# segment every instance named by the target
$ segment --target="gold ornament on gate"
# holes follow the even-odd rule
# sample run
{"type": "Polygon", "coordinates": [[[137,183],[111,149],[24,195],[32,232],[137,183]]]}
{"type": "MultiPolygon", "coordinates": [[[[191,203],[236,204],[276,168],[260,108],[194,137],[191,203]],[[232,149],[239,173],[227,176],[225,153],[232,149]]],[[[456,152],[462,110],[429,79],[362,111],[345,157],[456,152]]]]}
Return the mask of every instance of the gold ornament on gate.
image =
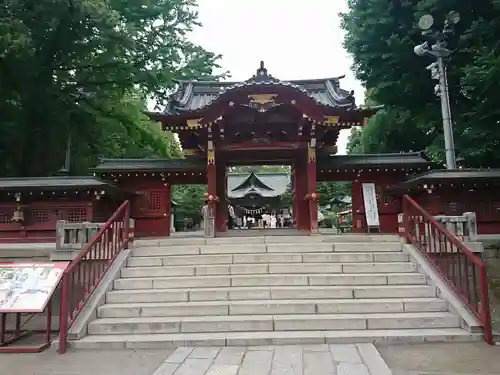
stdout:
{"type": "Polygon", "coordinates": [[[207,153],[207,162],[209,165],[214,164],[215,164],[215,151],[213,150],[208,150],[207,153]]]}
{"type": "Polygon", "coordinates": [[[316,160],[316,152],[315,148],[310,145],[308,145],[308,159],[309,163],[317,161],[316,160]]]}

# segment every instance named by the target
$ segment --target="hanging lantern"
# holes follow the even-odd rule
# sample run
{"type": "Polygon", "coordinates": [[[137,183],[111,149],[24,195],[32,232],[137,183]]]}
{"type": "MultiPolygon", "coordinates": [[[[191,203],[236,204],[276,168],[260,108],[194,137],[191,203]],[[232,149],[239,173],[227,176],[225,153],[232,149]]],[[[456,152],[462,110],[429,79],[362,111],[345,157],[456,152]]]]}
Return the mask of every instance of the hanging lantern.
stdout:
{"type": "Polygon", "coordinates": [[[21,209],[21,203],[20,205],[21,198],[21,194],[17,193],[15,195],[16,200],[17,204],[18,202],[16,210],[13,214],[13,217],[11,218],[11,222],[22,224],[24,223],[24,213],[21,209]]]}

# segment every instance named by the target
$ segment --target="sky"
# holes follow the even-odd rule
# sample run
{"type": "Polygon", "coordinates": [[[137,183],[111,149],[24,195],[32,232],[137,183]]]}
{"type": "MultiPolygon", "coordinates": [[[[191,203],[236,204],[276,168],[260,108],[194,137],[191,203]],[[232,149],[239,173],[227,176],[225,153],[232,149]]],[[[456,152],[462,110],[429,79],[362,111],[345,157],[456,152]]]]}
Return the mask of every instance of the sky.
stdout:
{"type": "MultiPolygon", "coordinates": [[[[195,30],[190,37],[192,41],[215,53],[223,54],[221,65],[224,70],[230,70],[231,76],[230,81],[239,81],[248,79],[254,74],[261,60],[265,62],[268,73],[281,80],[325,78],[346,75],[341,81],[341,87],[347,90],[354,90],[357,104],[362,104],[364,100],[364,89],[360,82],[356,80],[350,68],[352,60],[342,46],[344,34],[340,27],[339,12],[347,11],[347,0],[218,0],[198,0],[199,19],[203,26],[195,30]]],[[[350,130],[342,130],[337,145],[340,154],[344,154],[350,130]]]]}

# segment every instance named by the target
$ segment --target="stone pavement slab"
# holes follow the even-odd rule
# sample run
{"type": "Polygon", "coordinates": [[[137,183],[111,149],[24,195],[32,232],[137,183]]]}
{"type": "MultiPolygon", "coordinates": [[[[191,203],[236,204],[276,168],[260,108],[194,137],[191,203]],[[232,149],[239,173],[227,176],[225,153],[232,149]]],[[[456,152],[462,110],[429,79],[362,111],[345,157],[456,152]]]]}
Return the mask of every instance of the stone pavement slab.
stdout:
{"type": "Polygon", "coordinates": [[[178,348],[168,356],[152,375],[392,375],[381,356],[372,344],[351,344],[325,345],[282,346],[230,347],[178,348]]]}

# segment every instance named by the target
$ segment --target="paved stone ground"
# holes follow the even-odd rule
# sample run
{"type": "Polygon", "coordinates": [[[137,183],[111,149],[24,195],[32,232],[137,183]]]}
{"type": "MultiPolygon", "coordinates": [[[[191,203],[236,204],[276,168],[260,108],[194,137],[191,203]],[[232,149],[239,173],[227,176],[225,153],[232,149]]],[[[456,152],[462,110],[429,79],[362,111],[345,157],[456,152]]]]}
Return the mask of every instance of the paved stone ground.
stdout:
{"type": "Polygon", "coordinates": [[[174,350],[145,350],[83,351],[69,352],[64,355],[59,355],[52,349],[40,354],[12,355],[0,355],[0,368],[2,374],[15,375],[172,375],[378,375],[391,375],[390,371],[377,351],[372,344],[359,344],[357,345],[261,346],[256,347],[192,348],[181,347],[174,350]]]}
{"type": "MultiPolygon", "coordinates": [[[[0,354],[0,374],[17,375],[194,375],[202,374],[213,375],[384,375],[390,374],[372,344],[338,345],[294,346],[234,348],[179,348],[175,350],[126,350],[70,351],[64,355],[59,355],[52,349],[39,354],[0,354]]],[[[489,346],[483,343],[426,343],[422,344],[377,345],[377,349],[392,371],[392,375],[500,375],[500,346],[489,346]]]]}
{"type": "Polygon", "coordinates": [[[391,345],[387,346],[377,345],[377,348],[389,367],[390,367],[394,375],[500,375],[500,346],[490,346],[482,342],[476,343],[436,343],[391,345]]]}
{"type": "Polygon", "coordinates": [[[372,344],[365,344],[351,345],[346,344],[342,345],[286,346],[253,347],[245,348],[232,347],[220,348],[177,348],[160,366],[152,375],[294,375],[391,375],[390,371],[380,355],[372,344]]]}

